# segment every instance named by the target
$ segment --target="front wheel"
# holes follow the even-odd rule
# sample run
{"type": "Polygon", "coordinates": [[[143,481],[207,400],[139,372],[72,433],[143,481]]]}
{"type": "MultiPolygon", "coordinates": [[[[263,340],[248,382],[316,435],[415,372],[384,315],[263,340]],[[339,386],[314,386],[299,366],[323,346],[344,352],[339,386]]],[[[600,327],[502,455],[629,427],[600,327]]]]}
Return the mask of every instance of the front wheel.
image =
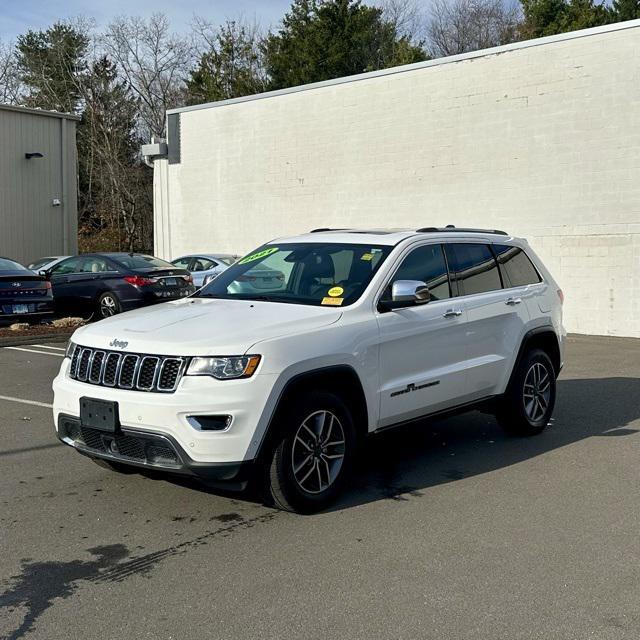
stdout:
{"type": "Polygon", "coordinates": [[[499,404],[496,416],[500,424],[506,431],[515,435],[528,436],[540,433],[548,424],[554,409],[556,394],[556,374],[552,363],[548,355],[540,349],[533,349],[525,355],[514,372],[506,392],[499,404]]]}
{"type": "Polygon", "coordinates": [[[107,291],[98,298],[97,305],[97,314],[99,319],[108,318],[121,312],[121,306],[116,294],[110,291],[107,291]]]}
{"type": "Polygon", "coordinates": [[[354,423],[350,411],[338,396],[325,392],[310,392],[303,395],[282,413],[282,429],[280,438],[274,449],[268,469],[268,483],[267,501],[280,509],[301,513],[313,513],[324,509],[337,497],[351,469],[355,452],[356,438],[354,423]]]}

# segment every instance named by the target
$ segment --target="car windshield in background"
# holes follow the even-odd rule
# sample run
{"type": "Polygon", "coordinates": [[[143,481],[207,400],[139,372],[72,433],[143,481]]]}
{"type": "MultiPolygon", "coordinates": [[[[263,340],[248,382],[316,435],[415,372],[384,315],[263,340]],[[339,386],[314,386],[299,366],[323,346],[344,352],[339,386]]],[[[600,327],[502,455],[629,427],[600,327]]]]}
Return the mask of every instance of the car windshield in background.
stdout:
{"type": "Polygon", "coordinates": [[[43,258],[35,262],[30,264],[28,267],[30,269],[36,271],[50,262],[56,259],[57,258],[51,257],[47,257],[49,258],[43,258]]]}
{"type": "Polygon", "coordinates": [[[155,257],[141,254],[129,254],[125,255],[110,256],[119,263],[130,269],[137,270],[159,268],[176,269],[175,265],[155,257]]]}
{"type": "Polygon", "coordinates": [[[8,259],[0,258],[0,271],[29,271],[24,266],[18,263],[8,259]]]}
{"type": "Polygon", "coordinates": [[[210,298],[262,300],[287,303],[337,307],[351,304],[359,298],[390,251],[392,247],[354,244],[322,243],[301,243],[297,244],[265,245],[238,261],[197,293],[196,297],[210,298]]]}

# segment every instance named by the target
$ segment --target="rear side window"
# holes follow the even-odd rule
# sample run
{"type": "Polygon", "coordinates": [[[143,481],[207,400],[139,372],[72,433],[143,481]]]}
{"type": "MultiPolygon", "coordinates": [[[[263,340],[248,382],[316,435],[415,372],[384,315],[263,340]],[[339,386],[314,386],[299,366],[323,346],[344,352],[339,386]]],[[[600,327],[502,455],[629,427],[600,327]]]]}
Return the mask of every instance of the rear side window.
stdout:
{"type": "Polygon", "coordinates": [[[431,300],[438,300],[450,298],[450,291],[446,264],[441,245],[436,244],[422,246],[415,249],[406,257],[397,271],[382,299],[391,299],[391,285],[398,280],[411,280],[425,282],[429,289],[431,300]]]}
{"type": "Polygon", "coordinates": [[[497,263],[489,245],[473,243],[453,243],[444,245],[452,281],[452,286],[459,296],[477,294],[501,289],[502,285],[497,263]]]}
{"type": "Polygon", "coordinates": [[[540,276],[529,258],[521,248],[507,245],[493,245],[502,274],[505,288],[524,286],[541,282],[540,276]]]}

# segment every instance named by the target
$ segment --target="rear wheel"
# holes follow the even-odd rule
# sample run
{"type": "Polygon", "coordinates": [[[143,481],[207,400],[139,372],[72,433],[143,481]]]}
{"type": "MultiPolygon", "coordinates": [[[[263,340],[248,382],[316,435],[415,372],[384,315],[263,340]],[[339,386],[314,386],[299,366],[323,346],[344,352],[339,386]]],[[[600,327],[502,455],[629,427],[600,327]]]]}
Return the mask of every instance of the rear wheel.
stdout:
{"type": "Polygon", "coordinates": [[[121,305],[115,293],[109,291],[104,293],[98,298],[97,305],[97,313],[98,319],[108,318],[121,312],[121,305]]]}
{"type": "Polygon", "coordinates": [[[525,355],[514,372],[508,388],[499,404],[496,416],[500,424],[506,431],[515,435],[529,436],[540,433],[548,424],[554,409],[556,394],[556,376],[551,360],[545,352],[539,349],[533,349],[525,355]]]}
{"type": "Polygon", "coordinates": [[[355,429],[350,411],[338,396],[325,392],[310,392],[303,395],[282,413],[282,429],[280,438],[273,451],[268,470],[268,483],[267,501],[280,509],[301,513],[314,513],[328,506],[338,495],[352,466],[356,441],[355,429]]]}

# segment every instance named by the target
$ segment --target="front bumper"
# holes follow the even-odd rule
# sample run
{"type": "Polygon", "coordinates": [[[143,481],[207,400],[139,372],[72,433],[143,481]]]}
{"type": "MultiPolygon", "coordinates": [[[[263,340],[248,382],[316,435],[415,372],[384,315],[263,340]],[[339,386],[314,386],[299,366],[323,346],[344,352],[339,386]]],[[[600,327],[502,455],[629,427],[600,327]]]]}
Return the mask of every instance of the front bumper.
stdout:
{"type": "Polygon", "coordinates": [[[204,376],[183,376],[176,390],[171,393],[145,392],[101,386],[71,379],[68,374],[70,360],[65,357],[58,375],[53,382],[54,398],[54,422],[57,429],[62,415],[78,420],[80,413],[80,398],[87,397],[117,402],[122,431],[164,437],[171,441],[195,463],[206,465],[241,462],[255,458],[260,440],[258,428],[269,414],[265,409],[273,389],[275,376],[268,374],[257,374],[247,379],[220,381],[204,376]],[[227,415],[232,417],[229,427],[220,431],[198,429],[189,418],[209,415],[227,415]]]}
{"type": "Polygon", "coordinates": [[[83,427],[77,417],[61,414],[58,418],[57,431],[58,438],[64,443],[74,448],[80,453],[87,456],[125,464],[144,469],[158,470],[175,474],[194,477],[205,482],[237,483],[243,484],[248,481],[255,466],[253,461],[212,463],[195,461],[182,448],[175,439],[167,435],[125,428],[121,428],[115,433],[106,433],[93,428],[83,427]]]}

